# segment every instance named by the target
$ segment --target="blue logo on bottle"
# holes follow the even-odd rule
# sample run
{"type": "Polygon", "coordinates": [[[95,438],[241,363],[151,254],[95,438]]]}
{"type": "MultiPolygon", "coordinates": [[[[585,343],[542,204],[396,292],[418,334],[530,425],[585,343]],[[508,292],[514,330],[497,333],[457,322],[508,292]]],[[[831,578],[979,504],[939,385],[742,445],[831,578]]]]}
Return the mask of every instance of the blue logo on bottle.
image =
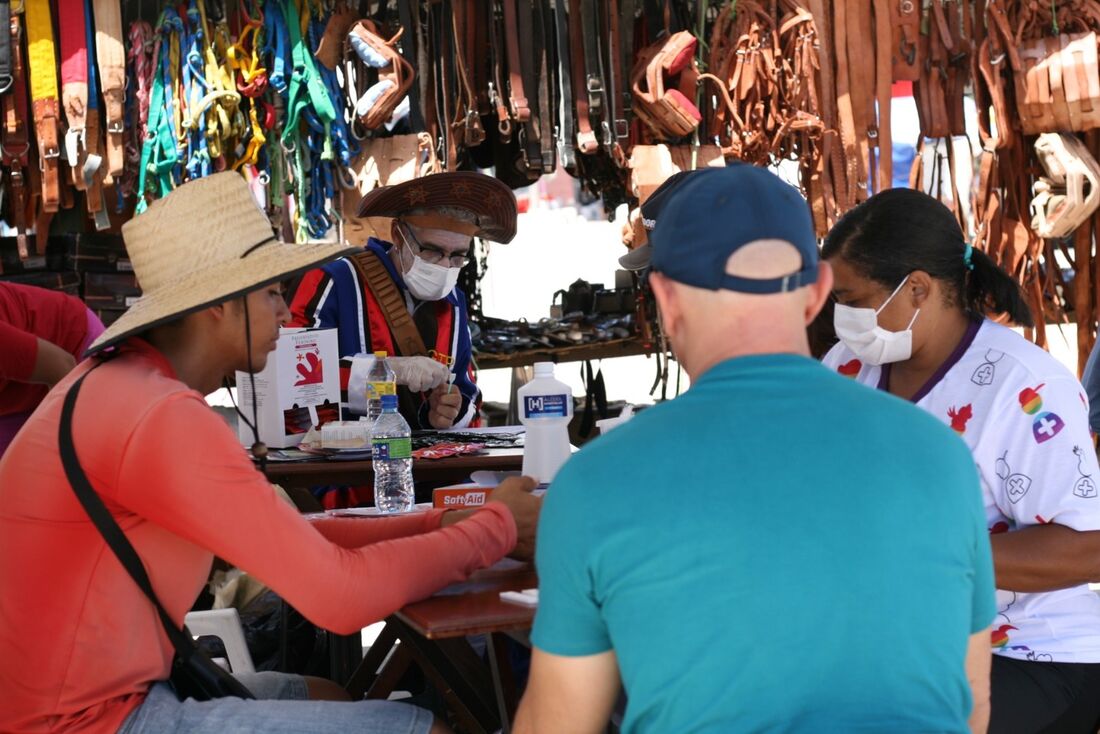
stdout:
{"type": "Polygon", "coordinates": [[[562,393],[555,395],[542,395],[525,397],[524,404],[524,418],[546,418],[567,417],[569,412],[567,403],[568,397],[562,393]]]}

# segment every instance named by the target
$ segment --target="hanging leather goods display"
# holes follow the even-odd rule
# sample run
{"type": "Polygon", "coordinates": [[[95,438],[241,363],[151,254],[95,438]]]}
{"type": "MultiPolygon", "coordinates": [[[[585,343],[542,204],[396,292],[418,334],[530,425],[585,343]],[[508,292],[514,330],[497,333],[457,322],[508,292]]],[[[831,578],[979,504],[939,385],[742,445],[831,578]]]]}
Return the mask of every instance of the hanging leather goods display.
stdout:
{"type": "Polygon", "coordinates": [[[890,6],[891,35],[890,39],[892,78],[899,81],[915,81],[920,78],[923,59],[919,43],[921,23],[920,0],[889,0],[890,6]]]}
{"type": "Polygon", "coordinates": [[[347,35],[348,47],[362,63],[378,71],[378,81],[368,89],[356,102],[356,112],[362,124],[368,129],[377,129],[390,119],[401,100],[407,95],[414,81],[413,67],[396,49],[396,44],[403,31],[399,31],[390,39],[383,39],[374,23],[368,20],[361,20],[353,25],[347,35]]]}
{"type": "Polygon", "coordinates": [[[1024,133],[1029,135],[1046,132],[1069,131],[1080,132],[1100,127],[1100,67],[1098,61],[1096,32],[1069,35],[1063,34],[1056,37],[1045,37],[1026,42],[1019,47],[1018,55],[1021,67],[1014,75],[1018,116],[1024,133]]]}
{"type": "Polygon", "coordinates": [[[694,101],[698,71],[695,61],[697,40],[689,31],[680,31],[645,48],[640,52],[631,74],[632,109],[659,139],[679,138],[692,134],[700,124],[702,116],[694,101]]]}
{"type": "Polygon", "coordinates": [[[1037,179],[1032,188],[1034,196],[1031,202],[1032,227],[1039,236],[1045,238],[1061,238],[1069,235],[1090,219],[1100,205],[1100,166],[1081,140],[1072,135],[1064,133],[1045,133],[1039,136],[1035,144],[1035,151],[1046,175],[1037,179]]]}

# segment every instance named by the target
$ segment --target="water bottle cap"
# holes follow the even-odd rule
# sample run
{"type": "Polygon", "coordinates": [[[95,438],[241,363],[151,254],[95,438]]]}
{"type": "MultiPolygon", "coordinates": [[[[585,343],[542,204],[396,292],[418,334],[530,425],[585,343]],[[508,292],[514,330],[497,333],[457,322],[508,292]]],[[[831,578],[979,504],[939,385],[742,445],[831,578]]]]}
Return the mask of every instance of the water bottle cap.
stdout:
{"type": "Polygon", "coordinates": [[[534,364],[534,375],[537,377],[553,377],[554,373],[554,363],[550,362],[538,362],[534,364]]]}
{"type": "Polygon", "coordinates": [[[388,353],[383,350],[373,352],[374,357],[378,359],[384,359],[388,357],[388,353]]]}
{"type": "Polygon", "coordinates": [[[398,406],[398,397],[395,395],[388,394],[381,396],[381,406],[383,410],[397,410],[398,406]]]}

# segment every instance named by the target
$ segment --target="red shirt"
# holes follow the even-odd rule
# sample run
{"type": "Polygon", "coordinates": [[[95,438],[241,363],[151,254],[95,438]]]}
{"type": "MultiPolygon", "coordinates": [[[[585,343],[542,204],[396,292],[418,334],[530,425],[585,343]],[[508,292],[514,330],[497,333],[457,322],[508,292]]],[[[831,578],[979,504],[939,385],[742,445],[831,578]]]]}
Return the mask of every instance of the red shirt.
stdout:
{"type": "Polygon", "coordinates": [[[79,358],[77,352],[87,333],[87,308],[80,300],[66,294],[36,287],[4,282],[0,282],[0,415],[33,410],[49,390],[46,386],[25,383],[32,373],[37,356],[37,337],[50,342],[79,358]]]}
{"type": "MultiPolygon", "coordinates": [[[[214,553],[260,578],[315,624],[347,635],[499,559],[514,546],[517,530],[505,506],[492,502],[469,519],[440,530],[440,511],[389,518],[328,518],[311,524],[278,497],[244,453],[229,426],[206,405],[202,396],[176,379],[167,360],[147,343],[133,338],[122,355],[96,370],[83,385],[75,410],[73,436],[84,471],[143,560],[160,601],[179,624],[205,582],[214,553]]],[[[0,460],[0,713],[0,732],[115,732],[128,714],[142,702],[152,682],[167,679],[173,650],[152,607],[107,546],[79,504],[63,472],[56,445],[62,403],[72,382],[97,362],[89,359],[52,390],[0,460]]]]}

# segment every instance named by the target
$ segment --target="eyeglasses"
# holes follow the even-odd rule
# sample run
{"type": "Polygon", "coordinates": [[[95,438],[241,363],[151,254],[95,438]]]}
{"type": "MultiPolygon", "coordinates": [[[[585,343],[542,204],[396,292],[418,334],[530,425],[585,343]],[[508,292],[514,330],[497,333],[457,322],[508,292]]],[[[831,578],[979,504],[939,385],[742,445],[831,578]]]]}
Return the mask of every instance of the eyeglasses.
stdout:
{"type": "Polygon", "coordinates": [[[441,264],[445,261],[450,267],[463,268],[469,261],[469,253],[452,253],[433,245],[421,243],[409,227],[403,224],[400,228],[407,241],[415,245],[419,251],[419,257],[429,264],[441,264]]]}

